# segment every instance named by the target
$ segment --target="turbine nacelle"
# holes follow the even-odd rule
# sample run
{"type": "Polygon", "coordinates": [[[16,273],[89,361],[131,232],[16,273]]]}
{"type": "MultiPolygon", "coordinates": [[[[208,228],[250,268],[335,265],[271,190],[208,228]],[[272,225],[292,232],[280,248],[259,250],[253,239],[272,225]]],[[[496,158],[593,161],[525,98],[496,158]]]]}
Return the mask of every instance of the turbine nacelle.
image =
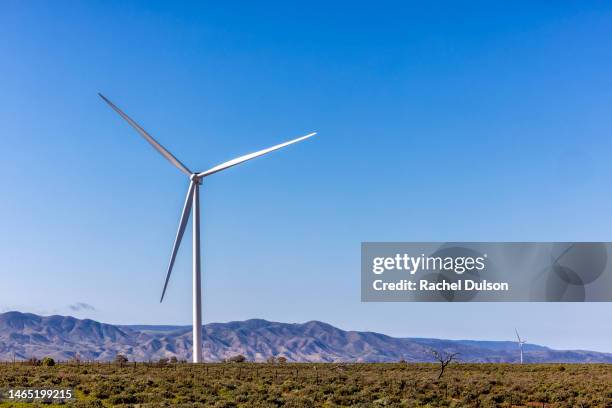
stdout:
{"type": "Polygon", "coordinates": [[[189,178],[190,178],[191,182],[195,183],[196,184],[201,185],[203,177],[201,177],[197,174],[199,173],[192,173],[189,178]]]}

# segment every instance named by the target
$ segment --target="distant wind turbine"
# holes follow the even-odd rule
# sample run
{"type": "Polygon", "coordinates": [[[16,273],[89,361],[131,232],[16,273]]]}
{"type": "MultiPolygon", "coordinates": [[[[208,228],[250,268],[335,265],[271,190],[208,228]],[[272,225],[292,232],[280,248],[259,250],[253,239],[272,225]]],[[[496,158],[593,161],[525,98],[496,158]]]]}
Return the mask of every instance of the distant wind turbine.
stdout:
{"type": "Polygon", "coordinates": [[[517,341],[520,351],[520,364],[523,364],[523,344],[527,343],[526,342],[525,340],[520,338],[519,334],[516,328],[515,327],[515,332],[517,337],[517,341]]]}
{"type": "Polygon", "coordinates": [[[199,364],[202,360],[202,344],[201,339],[202,329],[201,306],[201,282],[200,249],[200,218],[199,187],[205,177],[276,150],[312,137],[316,132],[252,153],[227,161],[202,172],[194,172],[190,170],[134,121],[103,95],[99,93],[100,97],[138,132],[150,144],[165,158],[182,172],[189,177],[190,181],[170,259],[166,277],[160,301],[162,303],[175,260],[190,214],[194,214],[192,220],[193,228],[193,362],[199,364]]]}

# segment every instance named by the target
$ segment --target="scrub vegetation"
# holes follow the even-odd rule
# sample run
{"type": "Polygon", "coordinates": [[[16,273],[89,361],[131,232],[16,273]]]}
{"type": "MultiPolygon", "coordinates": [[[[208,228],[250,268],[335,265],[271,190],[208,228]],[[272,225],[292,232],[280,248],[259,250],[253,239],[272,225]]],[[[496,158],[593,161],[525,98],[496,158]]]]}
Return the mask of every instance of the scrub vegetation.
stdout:
{"type": "MultiPolygon", "coordinates": [[[[612,365],[542,364],[450,364],[439,379],[439,365],[433,364],[389,363],[385,364],[285,363],[265,363],[231,362],[194,365],[164,360],[159,363],[114,362],[110,363],[57,363],[50,365],[23,363],[0,363],[0,387],[50,387],[55,388],[72,387],[78,399],[65,405],[82,407],[125,406],[139,406],[288,407],[396,406],[405,407],[612,407],[612,365]]],[[[4,401],[0,406],[36,406],[36,404],[12,404],[4,401]]]]}

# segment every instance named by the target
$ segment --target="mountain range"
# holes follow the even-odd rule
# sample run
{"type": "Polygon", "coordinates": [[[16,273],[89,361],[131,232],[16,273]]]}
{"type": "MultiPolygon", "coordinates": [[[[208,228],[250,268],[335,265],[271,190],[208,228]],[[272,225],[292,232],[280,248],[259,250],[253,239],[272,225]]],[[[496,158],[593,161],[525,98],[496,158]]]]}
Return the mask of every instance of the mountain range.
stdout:
{"type": "MultiPolygon", "coordinates": [[[[203,349],[204,361],[219,361],[240,354],[252,361],[263,361],[272,356],[285,356],[289,361],[310,362],[396,362],[402,360],[409,362],[432,361],[431,350],[459,353],[460,360],[464,362],[517,362],[520,355],[516,342],[504,341],[449,340],[423,338],[396,338],[372,332],[345,331],[319,321],[296,324],[273,322],[257,319],[243,321],[206,324],[203,330],[203,349]]],[[[117,354],[124,354],[129,360],[145,361],[174,357],[191,360],[191,326],[111,325],[88,319],[79,319],[68,316],[42,316],[14,311],[0,314],[0,360],[7,361],[49,356],[59,360],[68,360],[77,357],[83,360],[113,360],[117,354]]],[[[612,363],[612,354],[580,350],[556,350],[533,344],[524,344],[525,361],[541,363],[557,362],[572,363],[612,363]]]]}

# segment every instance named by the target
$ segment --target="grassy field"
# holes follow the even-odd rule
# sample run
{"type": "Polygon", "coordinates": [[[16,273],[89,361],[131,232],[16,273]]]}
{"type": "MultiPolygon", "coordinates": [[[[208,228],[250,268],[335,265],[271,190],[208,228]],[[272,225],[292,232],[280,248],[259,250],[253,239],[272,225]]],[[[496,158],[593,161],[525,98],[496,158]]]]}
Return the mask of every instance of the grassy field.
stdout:
{"type": "MultiPolygon", "coordinates": [[[[33,366],[17,364],[0,364],[0,387],[72,387],[76,392],[77,400],[66,404],[70,406],[144,406],[285,407],[344,406],[455,407],[597,407],[612,408],[612,365],[528,365],[492,364],[451,364],[439,381],[437,367],[432,364],[292,364],[277,365],[248,363],[203,364],[195,366],[185,363],[160,365],[130,363],[122,367],[115,364],[59,364],[53,367],[33,366]]],[[[3,402],[0,406],[31,407],[37,404],[3,402]]]]}

